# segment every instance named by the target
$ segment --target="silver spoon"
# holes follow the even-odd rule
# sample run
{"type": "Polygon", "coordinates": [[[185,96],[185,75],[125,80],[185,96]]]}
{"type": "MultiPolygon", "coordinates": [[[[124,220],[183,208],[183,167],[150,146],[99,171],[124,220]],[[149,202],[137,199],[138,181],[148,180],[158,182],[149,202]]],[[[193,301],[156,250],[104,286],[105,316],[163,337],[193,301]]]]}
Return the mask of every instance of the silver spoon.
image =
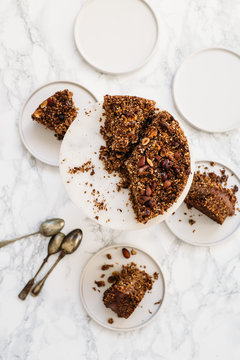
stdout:
{"type": "Polygon", "coordinates": [[[10,240],[1,241],[0,244],[0,248],[15,242],[24,238],[32,236],[38,234],[40,234],[47,237],[50,236],[56,235],[57,233],[61,231],[61,230],[64,226],[65,222],[63,219],[57,218],[53,218],[55,219],[50,219],[45,221],[41,223],[39,230],[39,231],[26,235],[10,240]]]}
{"type": "Polygon", "coordinates": [[[61,232],[59,232],[59,233],[51,237],[51,238],[48,245],[48,253],[44,260],[43,261],[40,267],[32,279],[31,278],[19,294],[18,296],[21,300],[25,300],[31,289],[37,276],[40,272],[50,256],[58,252],[59,252],[62,243],[66,235],[61,232]]]}
{"type": "Polygon", "coordinates": [[[65,255],[70,254],[72,254],[79,246],[82,240],[82,230],[78,229],[74,229],[76,230],[71,231],[64,239],[60,247],[61,251],[57,260],[56,261],[44,277],[32,288],[31,293],[32,296],[38,296],[47,278],[52,271],[55,267],[65,255]]]}

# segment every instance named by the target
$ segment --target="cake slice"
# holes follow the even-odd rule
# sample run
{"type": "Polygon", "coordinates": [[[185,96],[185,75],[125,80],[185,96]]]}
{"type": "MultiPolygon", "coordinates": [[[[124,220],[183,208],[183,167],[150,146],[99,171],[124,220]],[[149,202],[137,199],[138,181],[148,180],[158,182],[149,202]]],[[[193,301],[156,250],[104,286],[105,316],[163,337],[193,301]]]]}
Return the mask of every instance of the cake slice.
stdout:
{"type": "Polygon", "coordinates": [[[65,90],[56,92],[55,94],[43,101],[32,115],[32,119],[43,125],[47,128],[54,131],[57,139],[62,140],[68,128],[76,117],[78,108],[77,110],[72,99],[73,93],[66,89],[65,90]]]}
{"type": "Polygon", "coordinates": [[[236,198],[235,194],[238,190],[236,186],[232,189],[228,189],[221,184],[217,175],[213,173],[201,173],[198,170],[194,175],[193,182],[191,186],[190,190],[185,200],[186,204],[190,207],[194,207],[213,220],[219,224],[223,224],[223,223],[228,216],[233,216],[235,213],[236,198]]]}
{"type": "Polygon", "coordinates": [[[127,319],[134,311],[143,298],[146,292],[152,289],[153,282],[152,277],[143,270],[139,270],[136,264],[132,263],[125,266],[122,266],[122,270],[119,275],[115,283],[103,293],[103,301],[105,306],[113,311],[120,317],[127,319]]]}
{"type": "Polygon", "coordinates": [[[139,222],[145,223],[156,216],[161,215],[176,201],[182,192],[187,182],[190,172],[190,155],[187,140],[177,121],[166,111],[160,111],[155,117],[145,131],[140,143],[136,146],[131,155],[125,164],[128,172],[130,194],[130,198],[136,217],[139,222]]]}
{"type": "Polygon", "coordinates": [[[119,184],[119,188],[127,188],[129,184],[128,173],[125,166],[125,162],[128,158],[133,148],[139,141],[139,139],[144,128],[150,122],[155,110],[155,101],[133,96],[114,96],[106,95],[104,98],[103,108],[105,111],[105,122],[100,131],[106,143],[106,146],[101,146],[99,158],[103,161],[105,169],[110,173],[116,171],[122,179],[119,184]]]}
{"type": "Polygon", "coordinates": [[[111,150],[125,154],[130,150],[131,145],[137,143],[139,139],[139,134],[144,124],[153,113],[155,103],[154,101],[134,96],[114,96],[106,95],[104,98],[103,108],[106,116],[105,125],[103,131],[103,136],[111,150]]]}

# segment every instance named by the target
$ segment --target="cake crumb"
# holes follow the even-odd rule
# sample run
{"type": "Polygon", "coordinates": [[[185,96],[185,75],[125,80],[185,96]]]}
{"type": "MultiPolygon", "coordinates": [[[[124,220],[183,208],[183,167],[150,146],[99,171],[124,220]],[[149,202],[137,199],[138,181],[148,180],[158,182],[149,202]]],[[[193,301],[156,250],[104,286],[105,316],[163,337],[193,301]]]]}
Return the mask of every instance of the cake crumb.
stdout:
{"type": "Polygon", "coordinates": [[[160,299],[160,300],[154,303],[154,305],[157,305],[162,303],[162,299],[160,299]]]}
{"type": "Polygon", "coordinates": [[[106,253],[106,257],[109,259],[112,259],[112,255],[109,253],[107,255],[106,253]]]}
{"type": "Polygon", "coordinates": [[[95,283],[98,287],[102,287],[105,286],[105,282],[103,281],[96,281],[95,279],[95,283]]]}
{"type": "Polygon", "coordinates": [[[156,272],[154,272],[153,276],[154,280],[158,280],[159,274],[156,272]]]}
{"type": "Polygon", "coordinates": [[[188,219],[190,220],[188,221],[191,226],[195,224],[196,222],[196,221],[192,219],[188,219]]]}
{"type": "Polygon", "coordinates": [[[115,321],[111,318],[109,318],[108,321],[109,324],[113,324],[114,322],[115,321]]]}
{"type": "Polygon", "coordinates": [[[102,265],[101,269],[104,271],[109,269],[110,268],[114,266],[113,264],[106,264],[102,265]]]}

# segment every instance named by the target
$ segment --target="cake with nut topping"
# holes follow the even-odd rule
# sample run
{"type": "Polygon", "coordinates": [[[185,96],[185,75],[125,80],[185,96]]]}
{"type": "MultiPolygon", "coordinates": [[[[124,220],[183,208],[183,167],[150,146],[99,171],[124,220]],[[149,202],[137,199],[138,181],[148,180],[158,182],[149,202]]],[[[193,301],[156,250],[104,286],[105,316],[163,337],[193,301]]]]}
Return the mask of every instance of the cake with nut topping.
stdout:
{"type": "Polygon", "coordinates": [[[120,273],[115,283],[112,284],[111,287],[106,290],[103,295],[103,301],[105,306],[115,312],[119,317],[127,319],[134,311],[145,295],[147,291],[151,291],[153,283],[152,277],[143,270],[140,270],[134,262],[125,266],[123,265],[120,273]]]}
{"type": "Polygon", "coordinates": [[[140,142],[135,148],[126,163],[125,162],[129,176],[130,182],[129,188],[132,205],[138,221],[144,223],[168,210],[178,198],[186,185],[190,171],[190,155],[187,140],[177,121],[166,111],[162,111],[156,114],[152,122],[146,129],[140,142]]]}
{"type": "Polygon", "coordinates": [[[66,89],[65,90],[56,92],[56,93],[42,102],[32,115],[32,119],[43,125],[47,128],[55,132],[56,139],[62,140],[67,130],[77,115],[77,109],[74,104],[72,97],[73,97],[73,93],[66,89]]]}

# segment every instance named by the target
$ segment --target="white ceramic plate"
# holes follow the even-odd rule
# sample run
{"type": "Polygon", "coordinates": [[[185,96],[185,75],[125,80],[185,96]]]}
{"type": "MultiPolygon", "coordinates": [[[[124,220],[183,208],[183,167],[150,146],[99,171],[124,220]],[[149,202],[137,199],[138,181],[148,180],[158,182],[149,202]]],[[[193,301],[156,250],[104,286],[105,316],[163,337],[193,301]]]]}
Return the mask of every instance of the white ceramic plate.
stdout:
{"type": "Polygon", "coordinates": [[[240,126],[240,104],[239,100],[240,88],[240,58],[238,54],[230,50],[219,48],[210,48],[199,52],[187,58],[178,70],[175,76],[173,84],[173,95],[176,106],[185,119],[191,123],[196,128],[209,132],[221,132],[228,131],[240,126]]]}
{"type": "Polygon", "coordinates": [[[144,326],[154,319],[161,307],[164,299],[165,291],[165,284],[162,272],[156,261],[148,254],[142,250],[128,245],[124,244],[122,245],[113,245],[102,249],[90,259],[84,268],[81,276],[80,285],[80,294],[83,305],[88,314],[99,324],[111,330],[124,331],[134,330],[144,326]],[[102,300],[104,291],[111,286],[107,280],[113,271],[120,271],[122,266],[123,265],[130,264],[132,262],[136,263],[141,270],[145,270],[151,277],[156,272],[159,274],[158,279],[154,281],[153,287],[151,291],[146,293],[143,299],[139,305],[128,319],[120,318],[110,309],[105,307],[102,300]],[[129,259],[124,258],[122,254],[122,248],[127,248],[130,252],[133,248],[136,252],[136,255],[132,255],[129,259]],[[114,264],[114,267],[106,271],[101,270],[101,266],[106,263],[107,264],[114,264]],[[95,283],[95,281],[103,280],[105,282],[105,286],[99,288],[95,283]],[[112,256],[112,260],[108,260],[106,256],[109,252],[112,256]],[[114,320],[113,324],[108,323],[109,318],[114,320]],[[106,274],[104,278],[100,278],[102,274],[106,274]],[[92,290],[95,286],[96,291],[92,290]],[[153,304],[159,302],[159,304],[153,304]]]}
{"type": "MultiPolygon", "coordinates": [[[[104,118],[103,114],[102,103],[97,103],[84,112],[83,111],[71,125],[63,140],[60,152],[60,171],[65,188],[70,198],[77,206],[83,210],[88,217],[96,220],[102,225],[108,226],[114,229],[125,230],[135,230],[148,227],[164,220],[174,211],[178,208],[183,201],[190,187],[193,175],[191,174],[183,192],[175,203],[163,214],[151,220],[144,224],[137,222],[129,200],[129,193],[128,189],[123,189],[118,193],[117,186],[120,180],[118,176],[113,174],[109,175],[104,169],[102,161],[99,158],[99,150],[101,145],[105,145],[105,142],[100,134],[100,126],[104,124],[104,118]],[[73,175],[69,174],[69,168],[79,167],[90,160],[94,167],[95,174],[91,177],[90,172],[80,172],[73,175]],[[94,200],[98,197],[92,193],[94,189],[99,192],[98,201],[104,200],[107,207],[107,211],[103,210],[99,211],[94,204],[94,200]],[[98,121],[102,117],[102,122],[98,121]]],[[[191,152],[191,168],[193,172],[194,164],[191,152]]]]}
{"type": "MultiPolygon", "coordinates": [[[[166,224],[176,237],[190,244],[198,246],[212,246],[221,243],[232,235],[236,231],[240,224],[240,214],[236,209],[236,215],[227,218],[221,226],[194,208],[188,209],[184,202],[175,213],[166,220],[166,224]],[[188,224],[190,219],[196,222],[192,225],[188,224]]],[[[240,181],[235,172],[225,165],[216,162],[214,166],[211,166],[209,161],[198,161],[195,166],[196,170],[203,172],[205,171],[209,172],[213,171],[221,176],[220,169],[225,169],[226,175],[229,175],[227,187],[231,187],[233,185],[238,185],[239,190],[236,194],[238,202],[236,208],[240,205],[240,181]],[[208,166],[207,170],[203,169],[208,166]]]]}
{"type": "Polygon", "coordinates": [[[58,91],[68,89],[73,92],[73,99],[75,106],[79,108],[79,111],[91,104],[96,102],[96,97],[88,90],[82,86],[76,83],[65,81],[56,81],[42,86],[32,93],[25,103],[22,110],[19,121],[19,132],[23,143],[28,150],[34,157],[43,162],[50,165],[55,166],[59,166],[59,154],[61,143],[62,141],[57,140],[53,131],[47,129],[42,125],[32,120],[31,115],[44,100],[58,91]]]}
{"type": "Polygon", "coordinates": [[[74,36],[76,45],[83,58],[92,66],[96,69],[102,72],[114,74],[121,74],[130,72],[136,70],[145,64],[150,58],[157,43],[158,35],[158,25],[157,20],[153,11],[145,1],[141,0],[87,0],[81,8],[76,20],[74,30],[74,36]]]}

